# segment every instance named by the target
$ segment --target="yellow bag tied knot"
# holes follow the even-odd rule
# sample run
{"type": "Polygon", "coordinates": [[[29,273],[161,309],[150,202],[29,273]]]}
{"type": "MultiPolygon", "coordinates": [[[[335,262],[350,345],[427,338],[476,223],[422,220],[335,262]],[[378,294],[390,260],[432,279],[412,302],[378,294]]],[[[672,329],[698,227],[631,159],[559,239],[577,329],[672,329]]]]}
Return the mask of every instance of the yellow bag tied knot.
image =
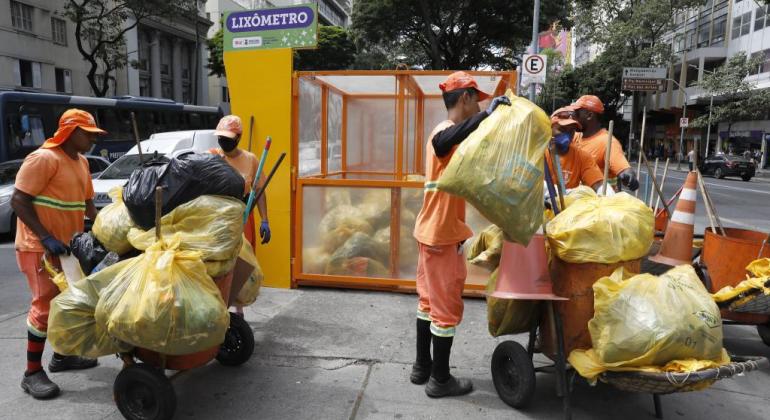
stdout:
{"type": "Polygon", "coordinates": [[[509,90],[505,93],[511,101],[511,106],[501,106],[458,146],[437,184],[439,190],[462,197],[475,207],[488,220],[501,228],[508,240],[526,245],[541,225],[544,207],[543,203],[544,153],[551,136],[551,129],[549,117],[536,105],[524,98],[516,96],[509,90]]]}
{"type": "Polygon", "coordinates": [[[95,314],[97,322],[105,325],[110,335],[132,345],[169,355],[184,355],[212,348],[222,343],[229,324],[229,313],[218,288],[206,272],[206,268],[201,259],[203,252],[181,250],[184,233],[179,233],[149,246],[141,256],[131,259],[115,277],[114,281],[102,290],[95,314]]]}
{"type": "Polygon", "coordinates": [[[471,264],[476,265],[491,271],[495,271],[499,265],[503,243],[503,232],[497,225],[490,225],[481,232],[469,249],[467,258],[471,264]]]}
{"type": "Polygon", "coordinates": [[[620,267],[609,277],[602,278],[593,285],[594,295],[594,316],[589,322],[588,326],[592,342],[592,350],[574,350],[569,357],[569,361],[581,375],[594,382],[603,371],[637,371],[660,372],[671,371],[686,372],[729,363],[730,359],[722,346],[722,323],[719,310],[700,281],[692,266],[684,265],[673,268],[660,276],[645,274],[631,276],[620,267]]]}
{"type": "Polygon", "coordinates": [[[574,198],[569,197],[575,193],[566,196],[569,203],[564,210],[547,223],[546,230],[549,244],[558,257],[566,262],[577,263],[585,263],[589,262],[610,264],[638,259],[646,256],[654,240],[654,219],[652,210],[641,201],[626,193],[620,193],[610,197],[601,197],[589,189],[581,189],[574,198]]]}

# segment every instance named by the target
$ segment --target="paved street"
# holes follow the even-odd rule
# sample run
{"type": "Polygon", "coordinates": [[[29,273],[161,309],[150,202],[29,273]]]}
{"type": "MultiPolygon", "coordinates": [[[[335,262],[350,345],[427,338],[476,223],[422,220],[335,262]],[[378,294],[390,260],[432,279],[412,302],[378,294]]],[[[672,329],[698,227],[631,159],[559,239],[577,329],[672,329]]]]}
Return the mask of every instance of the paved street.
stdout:
{"type": "MultiPolygon", "coordinates": [[[[496,344],[509,336],[494,340],[486,333],[486,308],[483,300],[467,300],[465,315],[452,357],[455,373],[473,378],[476,389],[470,396],[438,401],[427,398],[420,387],[409,384],[407,378],[413,354],[414,295],[320,289],[281,290],[265,289],[255,305],[247,309],[246,317],[255,331],[257,347],[251,361],[239,368],[227,368],[215,363],[176,376],[173,380],[179,404],[176,418],[333,419],[460,419],[561,418],[561,402],[554,394],[555,381],[551,375],[539,374],[535,400],[530,410],[516,411],[501,402],[494,390],[489,369],[490,358],[496,344]]],[[[36,402],[18,388],[24,364],[27,289],[22,277],[17,271],[11,244],[6,237],[0,248],[0,419],[120,419],[112,399],[112,385],[121,365],[114,357],[102,357],[99,367],[85,372],[51,374],[64,390],[62,396],[54,401],[36,402]]],[[[699,419],[708,418],[760,419],[770,418],[770,370],[720,381],[707,391],[662,396],[665,418],[699,419]]],[[[708,179],[713,197],[726,225],[768,227],[768,210],[762,208],[770,191],[770,183],[708,179]]],[[[621,413],[628,419],[653,419],[652,399],[647,395],[624,393],[602,384],[593,388],[579,381],[572,396],[576,418],[613,419],[621,413]]],[[[753,327],[725,327],[725,346],[734,354],[770,356],[770,349],[761,342],[753,327]]],[[[684,176],[675,172],[665,189],[670,195],[684,176]]],[[[705,227],[699,202],[699,229],[705,227]]],[[[537,355],[536,363],[541,364],[546,360],[537,355]]],[[[523,343],[522,335],[513,337],[523,343]]]]}

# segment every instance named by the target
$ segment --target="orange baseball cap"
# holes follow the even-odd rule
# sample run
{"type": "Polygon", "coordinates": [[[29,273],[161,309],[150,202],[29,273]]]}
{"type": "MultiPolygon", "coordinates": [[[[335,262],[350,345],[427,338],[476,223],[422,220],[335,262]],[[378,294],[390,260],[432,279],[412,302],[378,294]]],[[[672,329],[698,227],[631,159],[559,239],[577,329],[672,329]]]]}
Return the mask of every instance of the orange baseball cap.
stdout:
{"type": "Polygon", "coordinates": [[[485,100],[491,96],[489,94],[480,90],[476,81],[471,75],[463,71],[458,71],[449,75],[445,81],[439,84],[439,87],[443,93],[465,88],[474,88],[478,93],[478,97],[479,101],[485,100]]]}
{"type": "Polygon", "coordinates": [[[599,114],[603,114],[604,110],[604,106],[601,100],[597,96],[591,95],[582,95],[576,102],[571,105],[575,110],[579,109],[583,109],[599,114]]]}
{"type": "Polygon", "coordinates": [[[107,132],[97,127],[96,122],[92,114],[83,110],[73,108],[65,111],[60,118],[58,128],[53,137],[46,140],[41,146],[41,148],[53,148],[59,146],[68,140],[72,132],[77,128],[93,133],[101,135],[107,134],[107,132]]]}
{"type": "Polygon", "coordinates": [[[582,129],[582,125],[576,120],[571,118],[558,118],[552,117],[551,120],[551,125],[558,125],[564,127],[570,126],[571,125],[575,125],[579,131],[582,129]]]}
{"type": "Polygon", "coordinates": [[[233,139],[237,137],[242,134],[243,129],[242,124],[240,117],[233,115],[227,115],[221,118],[216,128],[215,135],[218,136],[224,136],[233,139]]]}

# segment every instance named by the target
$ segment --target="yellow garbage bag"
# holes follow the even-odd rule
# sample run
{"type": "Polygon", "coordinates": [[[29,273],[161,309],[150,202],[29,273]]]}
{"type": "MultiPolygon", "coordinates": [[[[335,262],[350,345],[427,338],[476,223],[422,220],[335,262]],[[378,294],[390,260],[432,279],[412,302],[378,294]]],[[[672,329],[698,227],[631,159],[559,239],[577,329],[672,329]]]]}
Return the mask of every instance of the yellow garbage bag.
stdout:
{"type": "MultiPolygon", "coordinates": [[[[719,310],[692,267],[687,264],[673,268],[660,276],[648,274],[631,275],[620,267],[611,276],[600,279],[593,285],[594,295],[594,317],[588,322],[594,360],[604,368],[663,366],[674,360],[710,360],[718,363],[723,360],[722,335],[722,323],[719,310]]],[[[591,379],[593,372],[576,367],[578,373],[591,379]]],[[[570,354],[570,363],[574,359],[570,354]]]]}
{"type": "MultiPolygon", "coordinates": [[[[163,238],[179,234],[179,249],[185,251],[199,251],[206,266],[206,271],[210,277],[219,277],[229,272],[233,267],[241,248],[243,229],[242,220],[245,207],[242,201],[230,197],[205,195],[181,205],[161,218],[161,230],[163,238]]],[[[128,238],[132,246],[139,250],[145,250],[155,243],[155,228],[145,231],[138,228],[133,228],[129,231],[128,238]]]]}
{"type": "MultiPolygon", "coordinates": [[[[589,383],[594,384],[600,375],[605,371],[624,372],[637,371],[641,372],[658,373],[672,372],[677,373],[687,373],[722,366],[730,363],[730,358],[726,350],[722,349],[721,354],[718,360],[701,360],[692,358],[680,360],[674,360],[669,362],[662,366],[640,366],[636,367],[622,366],[613,366],[602,363],[599,357],[593,349],[584,350],[580,349],[576,349],[571,352],[568,359],[569,363],[577,370],[580,375],[588,379],[589,383]]],[[[715,381],[704,381],[697,384],[693,390],[701,390],[709,387],[715,381]]]]}
{"type": "Polygon", "coordinates": [[[467,258],[471,264],[479,266],[492,271],[496,270],[499,265],[503,243],[503,232],[497,225],[490,225],[481,232],[471,246],[468,253],[467,258]]]}
{"type": "Polygon", "coordinates": [[[247,306],[253,304],[259,295],[260,290],[263,280],[263,273],[260,267],[253,248],[247,240],[243,240],[243,244],[238,258],[241,258],[255,268],[241,289],[236,297],[235,304],[241,306],[247,306]]]}
{"type": "Polygon", "coordinates": [[[102,290],[95,314],[97,322],[105,325],[109,334],[118,339],[136,346],[169,355],[183,355],[209,349],[222,343],[229,324],[229,314],[219,290],[206,270],[201,258],[202,252],[180,250],[183,234],[179,233],[169,238],[153,244],[140,256],[133,259],[116,275],[114,280],[102,290]]]}
{"type": "Polygon", "coordinates": [[[93,358],[131,350],[134,346],[122,342],[110,336],[105,325],[96,321],[95,316],[95,311],[99,298],[99,293],[116,278],[118,274],[126,267],[132,264],[132,259],[119,262],[85,278],[75,282],[51,301],[47,334],[47,338],[56,352],[65,355],[74,355],[93,358]]]}
{"type": "Polygon", "coordinates": [[[487,285],[487,306],[488,328],[489,332],[494,338],[503,335],[523,333],[528,331],[540,314],[540,301],[528,300],[502,299],[490,296],[495,289],[499,270],[495,270],[491,275],[487,285]]]}
{"type": "Polygon", "coordinates": [[[97,215],[92,228],[95,237],[107,250],[122,255],[133,249],[127,237],[130,229],[136,227],[122,199],[122,187],[119,186],[111,189],[108,193],[112,200],[112,203],[103,208],[97,215]]]}
{"type": "Polygon", "coordinates": [[[652,210],[641,201],[626,193],[620,193],[610,197],[601,197],[592,192],[583,191],[580,198],[568,205],[566,209],[554,217],[547,225],[546,231],[549,244],[559,258],[570,263],[584,263],[588,262],[609,264],[637,259],[646,256],[654,240],[654,219],[652,210]]]}
{"type": "Polygon", "coordinates": [[[505,93],[511,99],[511,106],[501,106],[458,146],[439,180],[426,180],[426,186],[436,185],[439,190],[462,197],[470,203],[487,219],[502,229],[508,240],[526,245],[542,223],[543,209],[543,183],[544,153],[551,136],[550,120],[542,110],[526,99],[516,96],[509,90],[505,93]]]}
{"type": "MultiPolygon", "coordinates": [[[[729,301],[749,292],[762,292],[766,295],[770,295],[770,258],[762,258],[754,261],[747,266],[746,271],[754,276],[746,279],[735,286],[727,286],[721,289],[712,295],[715,302],[720,303],[729,301]]],[[[749,299],[753,299],[755,293],[750,293],[746,297],[749,299]]],[[[740,305],[742,302],[735,302],[734,305],[740,305]]]]}

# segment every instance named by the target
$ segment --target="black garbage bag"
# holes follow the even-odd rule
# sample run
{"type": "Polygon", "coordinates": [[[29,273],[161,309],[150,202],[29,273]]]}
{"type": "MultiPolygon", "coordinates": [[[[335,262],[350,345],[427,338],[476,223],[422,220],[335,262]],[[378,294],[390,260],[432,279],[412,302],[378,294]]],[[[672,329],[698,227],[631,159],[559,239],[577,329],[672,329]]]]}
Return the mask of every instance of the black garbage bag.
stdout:
{"type": "Polygon", "coordinates": [[[244,191],[244,178],[221,157],[213,154],[190,154],[167,161],[151,160],[133,171],[123,191],[123,200],[134,223],[144,229],[149,229],[155,226],[155,190],[157,186],[163,187],[162,214],[166,214],[182,204],[204,195],[218,195],[242,198],[244,191]]]}
{"type": "Polygon", "coordinates": [[[108,252],[90,231],[85,233],[79,233],[74,235],[70,243],[71,252],[78,260],[82,270],[86,275],[90,274],[93,269],[104,259],[108,252]]]}

